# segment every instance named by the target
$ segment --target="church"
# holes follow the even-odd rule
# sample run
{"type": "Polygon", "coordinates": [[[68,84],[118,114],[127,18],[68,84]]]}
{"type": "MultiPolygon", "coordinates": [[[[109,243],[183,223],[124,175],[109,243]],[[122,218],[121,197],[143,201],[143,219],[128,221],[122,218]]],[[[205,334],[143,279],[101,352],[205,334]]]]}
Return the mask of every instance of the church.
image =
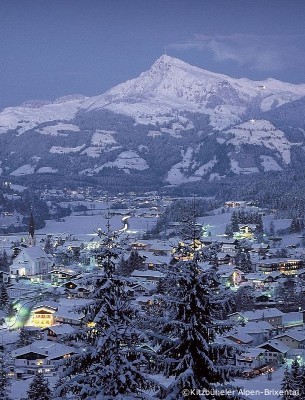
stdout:
{"type": "Polygon", "coordinates": [[[52,268],[53,264],[51,257],[40,247],[36,245],[34,221],[33,214],[31,213],[29,228],[28,247],[21,250],[21,251],[14,260],[12,265],[10,267],[10,274],[14,276],[25,276],[44,275],[50,272],[52,268]]]}

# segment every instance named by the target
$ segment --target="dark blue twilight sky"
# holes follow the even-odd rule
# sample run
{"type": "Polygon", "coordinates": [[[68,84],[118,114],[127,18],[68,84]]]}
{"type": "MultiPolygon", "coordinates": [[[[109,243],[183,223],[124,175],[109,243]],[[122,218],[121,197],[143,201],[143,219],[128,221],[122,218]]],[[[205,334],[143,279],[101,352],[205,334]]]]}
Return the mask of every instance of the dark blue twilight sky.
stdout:
{"type": "Polygon", "coordinates": [[[117,84],[137,76],[141,72],[148,69],[163,52],[166,44],[168,54],[205,69],[226,74],[235,77],[247,77],[251,79],[263,79],[271,77],[296,83],[305,83],[305,0],[0,0],[0,108],[17,105],[29,99],[53,99],[64,95],[78,93],[90,96],[100,94],[117,84]]]}

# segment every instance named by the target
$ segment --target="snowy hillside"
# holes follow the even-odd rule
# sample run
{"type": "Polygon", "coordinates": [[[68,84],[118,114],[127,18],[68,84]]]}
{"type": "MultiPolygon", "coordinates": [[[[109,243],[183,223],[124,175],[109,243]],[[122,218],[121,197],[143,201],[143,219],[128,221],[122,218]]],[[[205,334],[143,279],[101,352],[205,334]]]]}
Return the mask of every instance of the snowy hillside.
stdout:
{"type": "Polygon", "coordinates": [[[146,71],[136,78],[119,85],[100,96],[89,98],[81,105],[89,111],[106,108],[118,113],[130,115],[139,123],[153,123],[161,119],[170,123],[172,112],[181,110],[206,114],[210,116],[211,124],[214,128],[220,130],[235,123],[240,121],[239,116],[245,112],[249,103],[255,99],[260,102],[262,111],[267,111],[275,107],[297,99],[305,95],[305,85],[295,85],[271,79],[264,81],[253,81],[246,79],[234,79],[224,75],[210,72],[190,65],[178,59],[163,55],[153,64],[150,70],[146,71]]]}
{"type": "Polygon", "coordinates": [[[155,188],[162,182],[166,185],[190,184],[202,180],[212,181],[233,175],[259,173],[297,168],[305,163],[305,125],[303,116],[305,108],[305,84],[296,85],[275,80],[253,81],[245,78],[237,79],[204,70],[163,54],[150,68],[137,77],[119,85],[98,96],[86,97],[79,95],[62,97],[54,101],[29,101],[17,107],[6,108],[0,114],[0,137],[1,175],[17,179],[35,174],[39,178],[45,175],[66,178],[75,176],[78,180],[93,177],[113,183],[117,179],[117,185],[128,185],[128,180],[155,188]]]}

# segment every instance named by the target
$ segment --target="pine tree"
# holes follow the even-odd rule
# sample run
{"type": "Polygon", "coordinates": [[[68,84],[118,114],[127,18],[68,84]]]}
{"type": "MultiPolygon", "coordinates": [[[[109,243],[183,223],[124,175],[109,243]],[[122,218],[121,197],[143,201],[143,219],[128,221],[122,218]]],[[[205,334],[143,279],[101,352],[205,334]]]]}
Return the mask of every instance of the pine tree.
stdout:
{"type": "Polygon", "coordinates": [[[253,288],[249,286],[242,286],[241,285],[235,294],[235,297],[236,311],[246,311],[253,310],[255,301],[253,288]]]}
{"type": "MultiPolygon", "coordinates": [[[[230,298],[227,293],[221,292],[215,270],[212,268],[207,271],[200,271],[197,263],[194,259],[187,262],[180,262],[171,267],[166,278],[167,284],[167,293],[164,297],[164,301],[167,305],[167,313],[161,321],[160,330],[157,335],[164,338],[161,342],[159,354],[157,362],[163,372],[167,376],[174,376],[174,380],[168,388],[163,388],[160,393],[160,399],[183,399],[183,389],[190,389],[197,388],[211,392],[216,388],[229,387],[228,383],[231,378],[230,368],[225,365],[226,355],[232,350],[225,346],[221,346],[215,343],[215,337],[217,333],[222,333],[229,328],[218,321],[224,318],[230,307],[230,298]]],[[[236,398],[228,396],[223,397],[215,395],[215,399],[225,399],[236,398]]],[[[195,400],[200,398],[199,394],[192,396],[195,400]]]]}
{"type": "Polygon", "coordinates": [[[225,228],[225,234],[230,237],[233,236],[233,232],[234,234],[232,227],[232,225],[231,224],[227,224],[225,228]]]}
{"type": "Polygon", "coordinates": [[[258,241],[262,241],[263,240],[263,236],[264,230],[262,216],[259,214],[257,218],[256,226],[255,231],[257,238],[258,241]]]}
{"type": "Polygon", "coordinates": [[[295,389],[299,388],[300,384],[300,365],[297,359],[295,358],[292,363],[291,366],[291,378],[293,382],[293,385],[295,389]]]}
{"type": "Polygon", "coordinates": [[[288,367],[286,367],[285,370],[281,384],[281,389],[283,392],[284,393],[282,397],[281,396],[281,400],[291,400],[292,398],[291,394],[294,389],[295,391],[294,384],[291,374],[288,369],[288,367]]]}
{"type": "MultiPolygon", "coordinates": [[[[133,325],[135,318],[135,311],[130,305],[124,280],[114,274],[115,267],[114,262],[117,257],[117,252],[115,238],[107,237],[100,250],[101,260],[105,276],[97,278],[95,285],[96,289],[93,298],[93,303],[83,309],[87,326],[77,334],[77,338],[82,341],[85,349],[83,354],[72,357],[65,364],[66,369],[62,376],[64,384],[60,385],[56,393],[59,397],[70,391],[82,400],[146,398],[141,391],[149,386],[149,381],[140,367],[146,361],[136,349],[139,332],[133,325]]],[[[108,230],[108,235],[112,234],[108,230]]]]}
{"type": "Polygon", "coordinates": [[[300,368],[299,379],[299,392],[298,394],[300,399],[305,399],[305,367],[303,364],[300,368]]]}
{"type": "Polygon", "coordinates": [[[231,228],[233,232],[238,232],[239,230],[239,220],[238,215],[235,211],[232,213],[231,220],[231,228]]]}
{"type": "Polygon", "coordinates": [[[133,271],[130,271],[128,262],[123,255],[122,255],[119,261],[117,269],[118,274],[122,275],[123,276],[130,276],[130,273],[133,271]]]}
{"type": "Polygon", "coordinates": [[[31,342],[29,335],[29,334],[23,326],[20,330],[18,342],[17,340],[17,348],[29,345],[31,342]]]}
{"type": "Polygon", "coordinates": [[[135,270],[135,269],[142,270],[144,269],[144,263],[143,259],[139,254],[137,250],[132,250],[129,257],[127,261],[128,265],[128,267],[131,272],[135,270]]]}
{"type": "Polygon", "coordinates": [[[9,386],[9,382],[7,376],[7,370],[4,356],[2,352],[0,352],[0,400],[10,400],[8,386],[9,386]]]}
{"type": "Polygon", "coordinates": [[[241,252],[240,256],[239,265],[240,270],[246,273],[248,273],[252,271],[252,265],[250,257],[250,253],[248,252],[241,252]]]}
{"type": "Polygon", "coordinates": [[[52,245],[50,236],[47,236],[46,240],[45,241],[44,250],[47,254],[51,254],[53,251],[53,245],[52,245]]]}
{"type": "Polygon", "coordinates": [[[9,272],[9,260],[7,254],[5,250],[3,250],[0,260],[0,271],[9,272]]]}
{"type": "Polygon", "coordinates": [[[8,293],[6,287],[4,283],[3,282],[0,286],[0,308],[2,309],[6,309],[8,306],[9,298],[8,293]]]}
{"type": "Polygon", "coordinates": [[[270,222],[269,231],[270,236],[275,236],[275,225],[273,220],[270,222]]]}
{"type": "Polygon", "coordinates": [[[10,317],[14,317],[16,314],[16,310],[13,305],[12,302],[8,302],[7,309],[6,307],[7,311],[7,316],[10,317]]]}
{"type": "Polygon", "coordinates": [[[48,380],[44,378],[43,374],[39,373],[34,377],[34,378],[30,385],[29,384],[29,388],[27,392],[27,400],[52,400],[53,398],[51,390],[49,386],[49,384],[48,380]]]}

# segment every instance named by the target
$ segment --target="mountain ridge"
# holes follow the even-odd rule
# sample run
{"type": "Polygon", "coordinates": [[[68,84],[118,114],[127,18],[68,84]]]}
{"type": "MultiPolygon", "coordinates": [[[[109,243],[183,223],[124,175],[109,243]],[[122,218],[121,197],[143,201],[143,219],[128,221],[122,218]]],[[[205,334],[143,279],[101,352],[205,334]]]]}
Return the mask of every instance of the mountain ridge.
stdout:
{"type": "Polygon", "coordinates": [[[29,101],[17,107],[9,107],[0,112],[0,148],[2,177],[17,177],[39,174],[74,176],[83,179],[94,177],[102,181],[114,176],[127,180],[137,179],[144,183],[149,181],[166,185],[177,185],[204,180],[210,181],[236,175],[281,171],[296,167],[305,161],[305,124],[302,119],[305,108],[305,84],[291,84],[269,78],[263,81],[252,81],[246,78],[233,78],[201,69],[163,54],[149,69],[135,78],[120,84],[98,96],[68,95],[52,101],[29,101]]]}

